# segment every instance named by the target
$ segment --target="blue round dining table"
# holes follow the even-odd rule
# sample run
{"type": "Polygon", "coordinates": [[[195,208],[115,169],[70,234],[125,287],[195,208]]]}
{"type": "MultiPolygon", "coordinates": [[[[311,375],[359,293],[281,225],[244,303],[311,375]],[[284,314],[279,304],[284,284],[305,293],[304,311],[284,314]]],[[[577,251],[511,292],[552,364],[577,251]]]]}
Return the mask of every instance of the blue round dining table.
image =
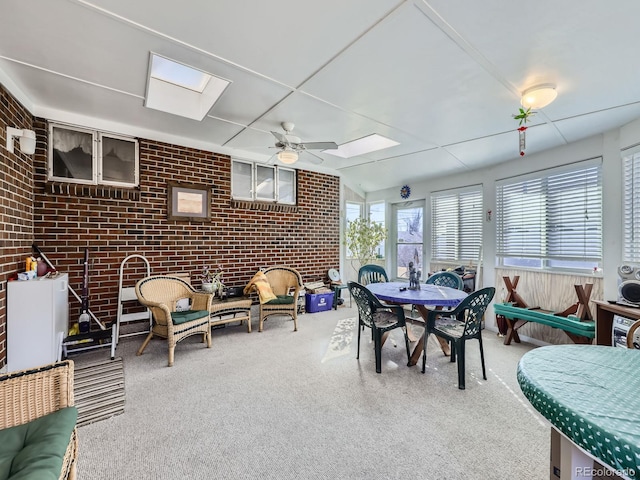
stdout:
{"type": "MultiPolygon", "coordinates": [[[[407,282],[382,282],[365,285],[370,291],[383,302],[398,304],[409,304],[414,305],[420,314],[426,324],[429,309],[426,307],[445,308],[452,308],[457,306],[468,294],[463,291],[448,287],[425,284],[420,284],[420,290],[409,290],[407,282]]],[[[410,338],[411,342],[417,342],[411,355],[409,365],[415,365],[422,354],[423,348],[424,333],[419,339],[414,338],[410,338]]],[[[440,337],[436,337],[438,340],[445,355],[450,355],[450,348],[447,342],[440,337]]]]}
{"type": "Polygon", "coordinates": [[[432,285],[433,284],[420,284],[420,290],[409,290],[407,282],[382,282],[365,285],[367,288],[382,301],[404,304],[408,304],[441,307],[455,307],[468,295],[464,291],[448,287],[432,285]]]}

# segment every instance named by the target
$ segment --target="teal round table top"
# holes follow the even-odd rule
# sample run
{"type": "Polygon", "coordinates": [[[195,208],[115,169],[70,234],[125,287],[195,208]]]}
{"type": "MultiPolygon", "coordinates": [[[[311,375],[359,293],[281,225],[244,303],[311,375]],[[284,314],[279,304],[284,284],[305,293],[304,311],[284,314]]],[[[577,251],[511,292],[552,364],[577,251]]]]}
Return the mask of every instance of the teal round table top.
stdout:
{"type": "Polygon", "coordinates": [[[517,378],[522,391],[534,408],[575,444],[603,463],[633,479],[640,479],[640,351],[630,349],[592,345],[555,345],[536,348],[526,353],[518,363],[517,378]]]}

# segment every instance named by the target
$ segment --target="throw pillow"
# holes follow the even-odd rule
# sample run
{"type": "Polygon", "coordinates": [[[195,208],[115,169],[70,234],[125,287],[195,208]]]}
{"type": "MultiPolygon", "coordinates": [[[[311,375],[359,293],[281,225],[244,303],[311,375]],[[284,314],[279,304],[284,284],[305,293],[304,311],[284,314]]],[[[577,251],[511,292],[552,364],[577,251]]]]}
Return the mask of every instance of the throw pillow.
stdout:
{"type": "Polygon", "coordinates": [[[175,311],[179,312],[192,310],[191,309],[191,298],[181,298],[176,301],[176,304],[175,311]]]}

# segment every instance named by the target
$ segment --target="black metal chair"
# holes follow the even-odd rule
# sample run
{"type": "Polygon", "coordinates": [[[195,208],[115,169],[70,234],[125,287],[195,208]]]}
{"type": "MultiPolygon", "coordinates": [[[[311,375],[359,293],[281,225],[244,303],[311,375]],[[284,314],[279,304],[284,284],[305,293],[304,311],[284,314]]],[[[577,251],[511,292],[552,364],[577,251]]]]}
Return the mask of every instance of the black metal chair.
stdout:
{"type": "Polygon", "coordinates": [[[433,274],[426,279],[426,284],[431,284],[439,286],[444,286],[454,288],[460,290],[464,290],[464,283],[461,277],[457,274],[453,272],[445,271],[441,271],[433,274]]]}
{"type": "Polygon", "coordinates": [[[475,339],[479,341],[483,378],[487,380],[485,366],[481,330],[481,322],[487,307],[493,298],[495,291],[495,287],[488,287],[470,294],[454,309],[450,311],[433,310],[428,313],[423,352],[422,373],[425,373],[427,342],[430,334],[432,333],[449,341],[451,345],[451,362],[455,362],[458,356],[458,379],[459,389],[465,389],[465,341],[471,339],[475,339]]]}
{"type": "Polygon", "coordinates": [[[373,264],[368,264],[360,267],[358,274],[358,283],[365,285],[372,283],[380,283],[389,281],[387,274],[384,268],[381,266],[373,264]]]}
{"type": "Polygon", "coordinates": [[[356,282],[349,281],[348,286],[351,297],[355,300],[359,313],[357,359],[359,359],[361,330],[366,326],[372,329],[372,333],[374,344],[376,367],[376,372],[381,374],[381,358],[382,338],[384,333],[399,327],[403,330],[407,355],[407,364],[409,363],[410,357],[410,350],[404,311],[401,305],[390,305],[384,304],[364,286],[356,282]]]}

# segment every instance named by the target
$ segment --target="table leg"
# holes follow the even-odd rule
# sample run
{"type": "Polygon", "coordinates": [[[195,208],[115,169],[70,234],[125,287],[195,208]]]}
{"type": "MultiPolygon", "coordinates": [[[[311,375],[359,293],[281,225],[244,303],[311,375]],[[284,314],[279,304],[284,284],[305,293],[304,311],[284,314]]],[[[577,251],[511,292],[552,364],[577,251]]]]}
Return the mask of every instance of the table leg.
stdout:
{"type": "Polygon", "coordinates": [[[420,339],[414,335],[412,330],[411,325],[407,325],[407,336],[409,340],[410,343],[413,343],[418,341],[420,339]]]}
{"type": "MultiPolygon", "coordinates": [[[[418,340],[410,357],[409,366],[416,365],[419,359],[422,354],[424,345],[424,332],[418,340]]],[[[450,349],[448,342],[440,337],[436,336],[436,338],[440,344],[443,352],[447,357],[451,354],[450,349]]],[[[426,325],[427,318],[429,311],[424,305],[415,305],[426,325]]]]}
{"type": "Polygon", "coordinates": [[[507,333],[503,342],[505,346],[506,345],[510,345],[512,340],[517,343],[521,343],[517,329],[528,322],[521,319],[512,319],[506,318],[508,328],[507,333]]]}

